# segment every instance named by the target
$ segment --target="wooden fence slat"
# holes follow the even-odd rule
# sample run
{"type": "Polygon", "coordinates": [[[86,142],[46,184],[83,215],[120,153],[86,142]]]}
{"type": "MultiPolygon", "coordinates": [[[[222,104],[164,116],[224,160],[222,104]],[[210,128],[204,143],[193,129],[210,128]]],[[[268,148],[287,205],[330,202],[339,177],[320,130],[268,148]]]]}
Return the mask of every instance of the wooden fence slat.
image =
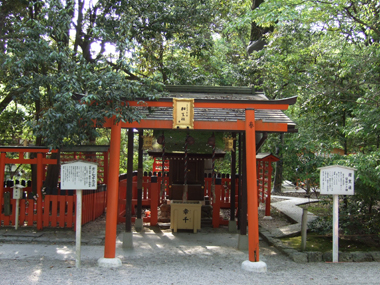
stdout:
{"type": "Polygon", "coordinates": [[[65,212],[66,204],[65,197],[67,196],[60,196],[62,195],[58,196],[59,210],[58,223],[60,228],[64,228],[65,226],[65,212]]]}
{"type": "Polygon", "coordinates": [[[43,227],[49,227],[50,217],[50,213],[49,215],[50,209],[50,196],[52,195],[45,195],[44,204],[43,221],[43,227]]]}
{"type": "Polygon", "coordinates": [[[74,195],[70,196],[65,196],[67,210],[66,211],[65,220],[66,226],[67,228],[71,228],[73,227],[73,223],[74,219],[73,216],[73,212],[75,208],[74,201],[74,195]]]}
{"type": "Polygon", "coordinates": [[[50,195],[51,207],[51,211],[49,211],[50,217],[51,227],[57,227],[57,223],[58,207],[58,196],[56,195],[50,195]]]}
{"type": "Polygon", "coordinates": [[[34,199],[27,199],[28,204],[27,211],[27,225],[29,226],[33,226],[34,222],[34,199]]]}
{"type": "Polygon", "coordinates": [[[15,213],[16,205],[16,201],[15,199],[11,199],[11,210],[10,221],[13,227],[14,224],[15,226],[15,213]]]}

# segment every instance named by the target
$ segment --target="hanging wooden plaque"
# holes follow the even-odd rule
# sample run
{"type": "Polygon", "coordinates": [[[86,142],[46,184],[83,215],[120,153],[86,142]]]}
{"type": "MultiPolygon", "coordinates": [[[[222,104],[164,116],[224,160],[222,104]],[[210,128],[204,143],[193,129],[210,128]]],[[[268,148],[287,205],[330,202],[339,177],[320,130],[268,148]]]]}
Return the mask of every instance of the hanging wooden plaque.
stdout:
{"type": "Polygon", "coordinates": [[[193,129],[194,127],[194,99],[184,98],[173,98],[173,128],[178,129],[193,129]]]}

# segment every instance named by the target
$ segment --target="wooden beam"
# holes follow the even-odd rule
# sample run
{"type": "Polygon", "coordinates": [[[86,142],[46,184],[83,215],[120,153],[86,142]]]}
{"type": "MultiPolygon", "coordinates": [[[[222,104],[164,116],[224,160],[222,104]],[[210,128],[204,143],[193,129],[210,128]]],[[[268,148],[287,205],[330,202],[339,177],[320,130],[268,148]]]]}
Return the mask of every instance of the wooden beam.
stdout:
{"type": "MultiPolygon", "coordinates": [[[[246,100],[227,100],[224,102],[206,101],[200,102],[200,100],[194,100],[194,108],[205,108],[228,109],[244,109],[248,108],[261,109],[283,110],[287,110],[290,104],[280,102],[276,102],[266,101],[257,102],[246,100]]],[[[173,107],[172,97],[166,101],[126,101],[125,104],[126,106],[135,107],[165,107],[169,108],[173,107]]]]}
{"type": "MultiPolygon", "coordinates": [[[[37,158],[32,159],[16,158],[14,159],[10,158],[5,158],[5,163],[8,164],[37,164],[37,158]]],[[[42,158],[42,164],[51,164],[56,165],[57,163],[57,159],[50,159],[42,158]]]]}
{"type": "Polygon", "coordinates": [[[23,153],[27,152],[32,153],[54,153],[59,151],[55,149],[51,150],[49,148],[43,147],[14,147],[4,146],[0,146],[0,151],[3,152],[23,153]]]}
{"type": "MultiPolygon", "coordinates": [[[[194,121],[194,130],[201,130],[240,131],[245,131],[245,122],[240,120],[234,122],[214,121],[194,121]]],[[[139,122],[135,122],[129,123],[121,122],[122,128],[153,129],[173,129],[173,122],[169,120],[142,120],[139,122]]],[[[287,132],[288,127],[286,123],[270,123],[259,120],[255,122],[256,126],[256,131],[263,132],[287,132]]],[[[103,127],[109,128],[113,125],[108,119],[103,127]]]]}

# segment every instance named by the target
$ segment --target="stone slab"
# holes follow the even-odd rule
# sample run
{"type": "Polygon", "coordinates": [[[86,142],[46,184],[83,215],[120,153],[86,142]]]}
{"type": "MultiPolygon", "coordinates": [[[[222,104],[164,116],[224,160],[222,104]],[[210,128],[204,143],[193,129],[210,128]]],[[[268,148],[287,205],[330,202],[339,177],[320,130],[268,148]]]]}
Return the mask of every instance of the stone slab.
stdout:
{"type": "Polygon", "coordinates": [[[16,232],[7,232],[2,234],[2,236],[7,237],[40,237],[44,234],[43,233],[37,232],[18,232],[14,231],[16,232]]]}

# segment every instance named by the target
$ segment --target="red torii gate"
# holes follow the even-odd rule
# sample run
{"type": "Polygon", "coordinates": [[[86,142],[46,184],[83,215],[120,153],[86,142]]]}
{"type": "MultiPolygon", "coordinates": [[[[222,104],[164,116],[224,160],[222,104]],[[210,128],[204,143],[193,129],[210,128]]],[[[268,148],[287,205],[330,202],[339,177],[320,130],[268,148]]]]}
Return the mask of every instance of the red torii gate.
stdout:
{"type": "MultiPolygon", "coordinates": [[[[287,110],[289,106],[296,102],[296,97],[280,100],[269,100],[262,95],[259,100],[220,100],[216,101],[204,99],[194,99],[194,109],[237,109],[244,110],[245,115],[243,119],[238,119],[235,121],[194,120],[194,130],[207,130],[240,131],[245,132],[245,140],[246,150],[246,171],[251,175],[246,175],[247,183],[248,225],[248,249],[250,262],[259,262],[259,247],[258,206],[256,163],[256,131],[267,132],[289,132],[288,123],[274,122],[266,122],[262,120],[255,120],[255,110],[287,110]]],[[[106,230],[104,256],[101,262],[121,262],[115,257],[116,249],[117,219],[119,179],[120,148],[121,128],[156,129],[173,129],[173,120],[158,119],[150,120],[145,118],[139,122],[126,123],[124,122],[117,122],[115,118],[107,119],[103,127],[111,128],[110,161],[109,178],[107,202],[106,230]]],[[[135,101],[126,101],[125,105],[134,107],[145,106],[143,107],[173,108],[173,103],[172,98],[162,98],[157,101],[145,101],[142,105],[135,101]]]]}

